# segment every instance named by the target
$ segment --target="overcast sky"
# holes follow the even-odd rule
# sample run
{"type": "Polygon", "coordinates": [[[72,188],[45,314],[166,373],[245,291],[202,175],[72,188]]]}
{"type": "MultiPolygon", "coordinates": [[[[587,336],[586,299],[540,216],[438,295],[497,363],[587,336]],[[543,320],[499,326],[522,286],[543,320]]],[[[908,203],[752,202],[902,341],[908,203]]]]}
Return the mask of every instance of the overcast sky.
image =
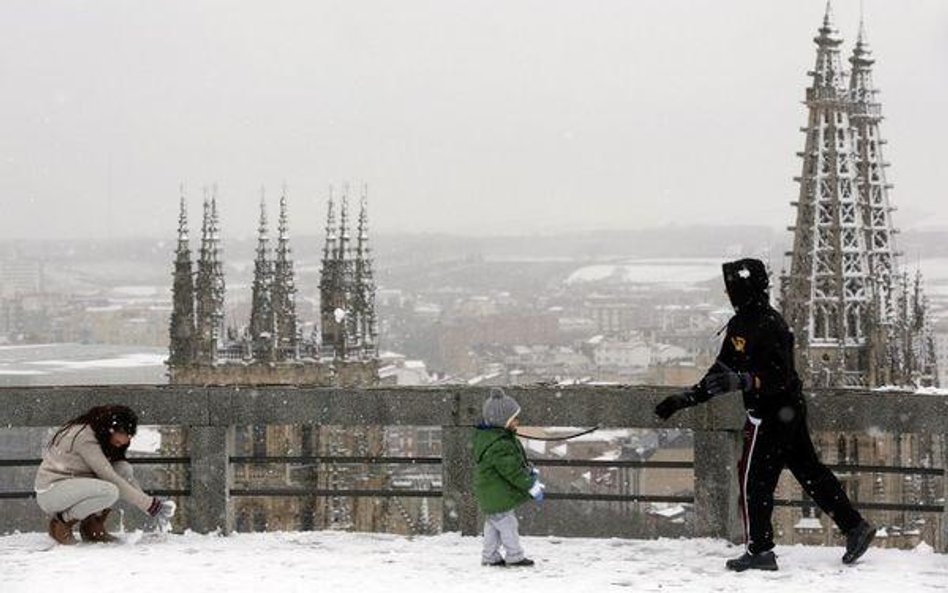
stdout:
{"type": "MultiPolygon", "coordinates": [[[[372,229],[486,234],[740,222],[782,228],[794,221],[789,202],[795,198],[805,110],[801,102],[815,55],[814,37],[824,15],[824,0],[484,1],[391,1],[3,0],[0,11],[0,233],[3,237],[174,236],[180,183],[185,183],[193,229],[199,226],[201,186],[217,182],[224,235],[248,235],[254,232],[261,186],[266,186],[271,214],[282,182],[287,182],[293,234],[321,234],[329,185],[368,183],[372,229]]],[[[945,0],[865,0],[866,25],[886,120],[882,123],[898,227],[948,226],[948,4],[945,0]]],[[[848,57],[858,28],[859,0],[834,0],[834,11],[848,57]]]]}

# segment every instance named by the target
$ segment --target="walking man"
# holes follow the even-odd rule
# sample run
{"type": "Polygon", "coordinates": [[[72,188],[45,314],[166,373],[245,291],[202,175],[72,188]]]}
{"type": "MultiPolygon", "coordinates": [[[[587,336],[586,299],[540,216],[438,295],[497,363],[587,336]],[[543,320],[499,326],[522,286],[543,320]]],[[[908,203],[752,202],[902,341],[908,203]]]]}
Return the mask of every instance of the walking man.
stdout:
{"type": "Polygon", "coordinates": [[[806,419],[807,412],[801,382],[794,367],[793,336],[783,318],[769,303],[769,278],[764,264],[758,259],[742,259],[723,264],[725,286],[735,314],[728,322],[726,335],[717,359],[699,383],[686,392],[669,396],[656,406],[655,413],[664,420],[679,410],[704,402],[717,395],[741,390],[747,415],[743,436],[743,452],[739,467],[740,502],[744,527],[745,554],[725,562],[728,569],[741,572],[748,569],[777,570],[771,521],[774,494],[781,471],[787,467],[807,493],[846,535],[846,550],[842,558],[843,563],[851,564],[864,554],[875,535],[875,530],[854,508],[834,475],[817,457],[810,437],[806,419]]]}

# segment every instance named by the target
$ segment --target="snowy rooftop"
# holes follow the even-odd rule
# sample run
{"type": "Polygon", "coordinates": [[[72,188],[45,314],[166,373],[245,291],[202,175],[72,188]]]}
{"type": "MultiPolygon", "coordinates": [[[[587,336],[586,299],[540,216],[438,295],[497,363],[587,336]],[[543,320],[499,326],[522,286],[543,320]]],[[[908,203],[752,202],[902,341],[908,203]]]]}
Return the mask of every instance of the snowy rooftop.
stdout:
{"type": "Polygon", "coordinates": [[[448,534],[410,539],[394,535],[329,532],[246,534],[227,536],[136,534],[125,535],[125,543],[113,545],[80,544],[74,547],[54,546],[44,533],[17,534],[0,537],[0,582],[4,593],[68,590],[74,592],[148,592],[189,591],[237,593],[263,591],[346,591],[390,593],[415,590],[462,592],[528,591],[550,593],[574,593],[612,591],[705,593],[709,591],[787,593],[804,591],[837,592],[945,591],[948,580],[948,555],[933,554],[928,547],[907,551],[872,548],[857,565],[841,565],[842,548],[777,546],[779,572],[729,573],[723,567],[724,559],[740,554],[741,549],[718,540],[700,539],[667,540],[572,539],[553,537],[525,537],[522,542],[528,555],[537,561],[536,567],[523,569],[483,567],[479,565],[481,538],[448,534]]]}
{"type": "Polygon", "coordinates": [[[576,270],[567,278],[566,283],[571,284],[600,281],[609,279],[622,282],[650,284],[657,283],[690,284],[709,281],[721,277],[720,261],[715,259],[681,259],[654,259],[632,260],[618,264],[601,264],[585,266],[576,270]]]}

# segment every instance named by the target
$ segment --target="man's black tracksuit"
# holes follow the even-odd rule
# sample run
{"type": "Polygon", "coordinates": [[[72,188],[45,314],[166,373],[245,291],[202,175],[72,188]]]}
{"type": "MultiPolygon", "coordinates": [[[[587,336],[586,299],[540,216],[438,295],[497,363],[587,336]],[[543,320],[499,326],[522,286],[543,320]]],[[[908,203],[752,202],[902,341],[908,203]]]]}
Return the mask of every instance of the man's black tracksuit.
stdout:
{"type": "Polygon", "coordinates": [[[703,387],[709,375],[722,372],[749,373],[750,386],[743,389],[743,400],[748,416],[744,429],[743,455],[739,464],[740,499],[747,549],[752,555],[774,548],[772,524],[773,496],[781,472],[785,466],[822,510],[830,516],[844,534],[861,523],[862,518],[852,505],[835,476],[818,458],[810,438],[806,417],[807,413],[801,382],[794,367],[793,336],[781,315],[770,306],[766,291],[758,291],[738,276],[731,276],[737,281],[729,282],[728,269],[725,265],[725,278],[736,313],[729,321],[719,356],[695,390],[695,399],[700,402],[713,397],[703,387]]]}

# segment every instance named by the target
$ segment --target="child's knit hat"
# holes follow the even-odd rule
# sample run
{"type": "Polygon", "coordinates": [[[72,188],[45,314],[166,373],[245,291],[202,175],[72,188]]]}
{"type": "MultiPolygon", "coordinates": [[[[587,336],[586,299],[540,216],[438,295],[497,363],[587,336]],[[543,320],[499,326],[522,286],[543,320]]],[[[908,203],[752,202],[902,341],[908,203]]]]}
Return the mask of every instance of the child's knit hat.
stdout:
{"type": "Polygon", "coordinates": [[[482,411],[484,422],[491,426],[507,428],[512,420],[520,413],[521,409],[518,403],[511,397],[506,395],[502,389],[498,388],[493,388],[490,393],[489,397],[485,400],[482,411]]]}

